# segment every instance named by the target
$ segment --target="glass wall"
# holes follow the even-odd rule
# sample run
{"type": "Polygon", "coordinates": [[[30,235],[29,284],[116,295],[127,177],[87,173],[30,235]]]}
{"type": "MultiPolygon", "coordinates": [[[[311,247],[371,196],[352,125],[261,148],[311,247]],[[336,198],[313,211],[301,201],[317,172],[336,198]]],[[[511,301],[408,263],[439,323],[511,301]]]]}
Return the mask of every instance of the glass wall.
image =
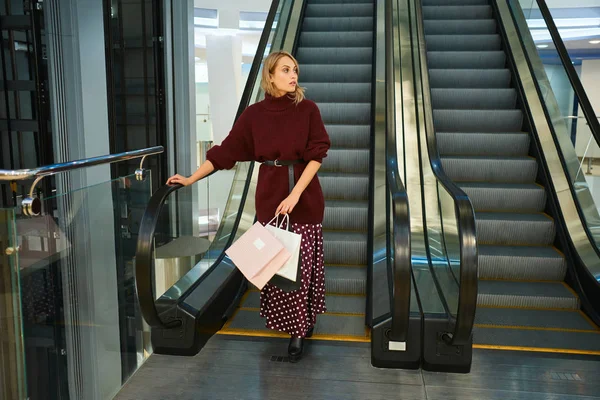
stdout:
{"type": "MultiPolygon", "coordinates": [[[[594,141],[590,141],[591,133],[573,91],[545,22],[541,15],[537,0],[519,0],[538,54],[542,61],[549,82],[556,99],[557,105],[567,127],[571,141],[575,146],[577,155],[582,165],[580,173],[585,175],[591,191],[600,198],[600,148],[594,141]]],[[[600,86],[600,4],[582,0],[569,1],[557,0],[546,2],[558,30],[581,82],[597,115],[600,115],[600,94],[596,88],[600,86]]]]}
{"type": "MultiPolygon", "coordinates": [[[[123,384],[141,365],[152,351],[138,307],[134,280],[135,252],[139,222],[151,193],[151,179],[149,171],[143,180],[138,180],[134,174],[46,198],[42,202],[42,213],[36,217],[26,217],[14,209],[0,210],[0,257],[2,278],[0,282],[0,383],[0,399],[112,399],[123,384]]],[[[57,181],[76,178],[69,176],[58,176],[57,181]]]]}

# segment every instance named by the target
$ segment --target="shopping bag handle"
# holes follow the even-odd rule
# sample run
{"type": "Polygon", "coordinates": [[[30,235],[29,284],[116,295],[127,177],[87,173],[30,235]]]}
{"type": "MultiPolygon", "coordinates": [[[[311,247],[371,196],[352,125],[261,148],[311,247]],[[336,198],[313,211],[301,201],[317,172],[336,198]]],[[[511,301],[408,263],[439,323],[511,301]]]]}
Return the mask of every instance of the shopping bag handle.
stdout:
{"type": "Polygon", "coordinates": [[[266,224],[269,225],[275,220],[275,227],[282,229],[284,222],[288,223],[286,224],[288,232],[291,228],[290,224],[289,219],[289,214],[284,214],[284,215],[280,224],[279,223],[279,215],[281,215],[281,213],[277,213],[275,217],[270,221],[266,224]]]}

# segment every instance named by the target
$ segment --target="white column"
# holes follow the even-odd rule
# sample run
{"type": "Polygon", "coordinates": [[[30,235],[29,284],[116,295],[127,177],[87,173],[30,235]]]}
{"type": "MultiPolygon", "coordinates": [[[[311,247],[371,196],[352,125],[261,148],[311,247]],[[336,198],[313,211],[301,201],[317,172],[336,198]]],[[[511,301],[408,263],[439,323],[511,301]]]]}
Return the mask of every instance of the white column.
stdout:
{"type": "MultiPolygon", "coordinates": [[[[583,86],[590,101],[591,105],[595,112],[596,116],[600,116],[600,93],[596,88],[600,87],[600,60],[582,60],[581,81],[583,86]]],[[[594,139],[590,140],[591,132],[584,119],[579,119],[578,124],[576,146],[577,155],[582,158],[589,143],[590,143],[586,156],[596,158],[600,157],[600,151],[594,139]]],[[[579,116],[583,116],[583,111],[579,109],[579,116]]]]}
{"type": "Polygon", "coordinates": [[[213,35],[206,38],[207,46],[207,61],[209,85],[209,97],[211,113],[213,140],[215,144],[220,144],[230,131],[233,124],[241,96],[241,89],[242,76],[241,72],[242,56],[242,42],[240,37],[231,35],[217,36],[213,35]]]}
{"type": "MultiPolygon", "coordinates": [[[[112,194],[107,183],[111,179],[109,166],[100,166],[57,176],[57,190],[59,194],[69,193],[58,198],[57,220],[63,241],[69,244],[64,250],[61,266],[65,314],[66,348],[70,398],[101,399],[112,398],[121,387],[121,355],[119,331],[114,215],[112,194]],[[88,187],[95,184],[101,184],[93,190],[88,187]]],[[[49,80],[51,99],[52,127],[55,161],[62,162],[101,155],[109,154],[108,114],[105,59],[104,27],[102,2],[94,0],[57,0],[44,2],[48,43],[49,80]]]]}

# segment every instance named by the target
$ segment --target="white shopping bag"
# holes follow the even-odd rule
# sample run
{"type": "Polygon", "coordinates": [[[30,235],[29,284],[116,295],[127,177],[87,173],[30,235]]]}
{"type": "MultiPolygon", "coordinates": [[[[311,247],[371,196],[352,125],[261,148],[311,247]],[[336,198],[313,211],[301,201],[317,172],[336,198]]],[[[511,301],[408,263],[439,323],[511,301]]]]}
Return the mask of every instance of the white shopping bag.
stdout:
{"type": "Polygon", "coordinates": [[[298,275],[299,261],[302,237],[302,235],[291,231],[291,225],[289,221],[289,215],[286,214],[282,219],[281,224],[277,226],[279,219],[279,214],[274,218],[276,227],[270,224],[273,220],[266,225],[266,229],[277,239],[282,243],[285,248],[291,255],[287,262],[282,266],[276,274],[285,278],[291,281],[296,282],[298,275]],[[287,230],[282,228],[285,222],[287,222],[287,230]]]}

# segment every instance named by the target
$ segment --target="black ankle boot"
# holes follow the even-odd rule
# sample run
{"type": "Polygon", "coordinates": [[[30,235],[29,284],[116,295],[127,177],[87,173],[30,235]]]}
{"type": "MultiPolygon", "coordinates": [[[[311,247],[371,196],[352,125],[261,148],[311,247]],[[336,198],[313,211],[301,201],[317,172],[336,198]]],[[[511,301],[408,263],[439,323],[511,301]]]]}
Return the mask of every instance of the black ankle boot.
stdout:
{"type": "Polygon", "coordinates": [[[292,337],[289,344],[288,349],[288,353],[290,362],[295,363],[299,361],[302,357],[303,351],[303,343],[304,339],[300,338],[292,337]]]}
{"type": "Polygon", "coordinates": [[[314,328],[315,327],[311,327],[307,332],[306,337],[309,338],[313,336],[314,328]]]}

